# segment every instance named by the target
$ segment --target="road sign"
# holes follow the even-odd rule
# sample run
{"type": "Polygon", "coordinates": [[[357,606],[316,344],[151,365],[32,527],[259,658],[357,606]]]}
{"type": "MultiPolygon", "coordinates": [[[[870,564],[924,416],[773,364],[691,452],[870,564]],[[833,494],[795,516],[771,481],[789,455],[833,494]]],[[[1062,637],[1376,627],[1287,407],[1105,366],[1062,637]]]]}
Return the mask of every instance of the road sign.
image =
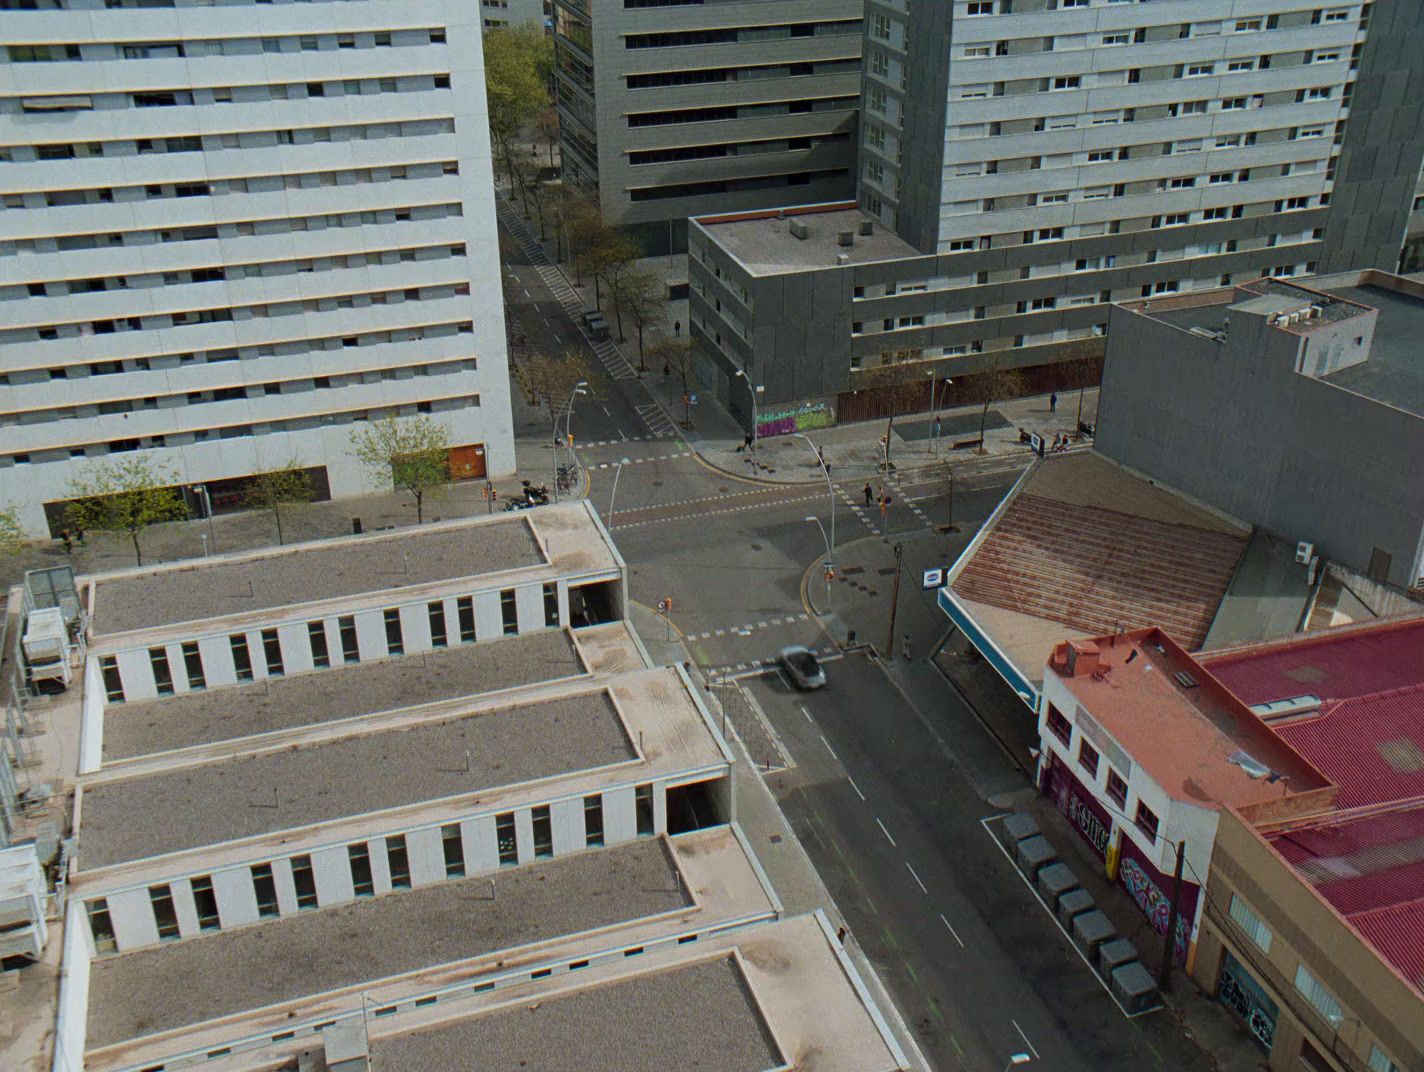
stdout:
{"type": "Polygon", "coordinates": [[[943,568],[931,568],[923,571],[922,582],[922,588],[928,590],[937,589],[943,587],[944,583],[946,570],[943,568]]]}
{"type": "Polygon", "coordinates": [[[689,397],[689,404],[694,405],[698,404],[698,396],[695,394],[691,394],[689,397]]]}

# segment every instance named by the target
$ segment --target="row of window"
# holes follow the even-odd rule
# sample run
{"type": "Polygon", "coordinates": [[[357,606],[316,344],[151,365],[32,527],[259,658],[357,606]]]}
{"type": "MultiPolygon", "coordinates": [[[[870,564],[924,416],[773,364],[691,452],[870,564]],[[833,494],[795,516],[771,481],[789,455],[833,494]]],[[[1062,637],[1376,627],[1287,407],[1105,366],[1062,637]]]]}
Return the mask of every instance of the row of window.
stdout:
{"type": "MultiPolygon", "coordinates": [[[[1014,10],[1014,0],[968,0],[963,4],[962,13],[968,16],[983,16],[1012,14],[1014,10]]],[[[1317,9],[1312,12],[1310,24],[1332,23],[1349,21],[1351,8],[1317,9]]],[[[1094,5],[1094,0],[1047,0],[1048,10],[1084,8],[1094,5]]],[[[1261,29],[1261,18],[1236,20],[1235,27],[1237,32],[1261,29]]],[[[1096,6],[1130,3],[1145,3],[1151,0],[1095,0],[1096,6]]],[[[1278,16],[1270,15],[1267,22],[1267,28],[1275,28],[1278,22],[1278,16]]],[[[1182,23],[1182,36],[1190,36],[1191,23],[1182,23]]],[[[1203,24],[1213,25],[1220,29],[1221,22],[1203,24]]]]}
{"type": "Polygon", "coordinates": [[[862,20],[852,19],[813,23],[799,23],[638,33],[624,35],[624,48],[631,50],[653,48],[679,47],[840,35],[859,34],[862,20]]]}
{"type": "Polygon", "coordinates": [[[391,31],[316,35],[289,35],[268,37],[102,42],[28,44],[7,46],[8,57],[12,63],[192,58],[270,54],[400,46],[418,46],[446,42],[446,31],[442,28],[404,30],[394,35],[391,31]]]}
{"type": "Polygon", "coordinates": [[[625,82],[627,89],[637,89],[752,81],[761,79],[852,74],[859,70],[860,62],[858,58],[799,63],[690,69],[632,74],[626,76],[625,82]]]}
{"type": "MultiPolygon", "coordinates": [[[[426,606],[432,649],[448,648],[453,634],[461,644],[478,642],[473,596],[456,598],[454,623],[450,622],[445,601],[431,601],[426,606]]],[[[248,633],[234,633],[227,638],[236,680],[238,684],[254,681],[253,660],[248,633]]],[[[285,663],[278,629],[269,627],[259,632],[263,664],[268,678],[285,676],[285,663]]],[[[208,686],[199,642],[187,640],[180,645],[188,691],[203,691],[208,686]]],[[[328,624],[324,619],[307,622],[307,635],[312,665],[316,669],[330,668],[333,662],[328,645],[328,624]]],[[[168,647],[149,648],[148,655],[157,694],[161,697],[176,694],[168,647]]],[[[352,665],[362,662],[355,617],[348,615],[336,618],[341,664],[352,665]]],[[[99,661],[108,703],[125,703],[126,694],[116,655],[105,655],[99,661]]],[[[388,608],[382,611],[387,655],[394,657],[406,653],[400,608],[388,608]]],[[[501,625],[503,635],[516,635],[519,629],[515,588],[500,591],[501,625]]],[[[545,627],[560,627],[558,583],[546,582],[542,589],[545,627]]]]}
{"type": "MultiPolygon", "coordinates": [[[[412,875],[406,835],[393,833],[373,842],[362,841],[345,846],[353,895],[360,900],[377,895],[372,858],[372,845],[380,844],[392,892],[412,888],[412,875]]],[[[176,941],[182,937],[173,884],[164,883],[148,887],[148,898],[160,942],[176,941]]],[[[322,908],[311,854],[297,854],[282,862],[289,866],[297,912],[322,908]]],[[[222,931],[224,925],[211,874],[189,878],[199,932],[222,931]]],[[[259,920],[282,916],[273,862],[249,865],[248,869],[259,920]]],[[[459,879],[467,875],[465,838],[459,823],[447,823],[440,827],[441,850],[445,879],[459,879]]],[[[85,903],[96,953],[115,953],[119,947],[107,899],[100,897],[85,903]]],[[[517,866],[521,859],[515,811],[494,815],[496,857],[500,868],[517,866]]],[[[549,804],[530,808],[531,843],[524,858],[546,859],[554,856],[553,819],[549,804]]],[[[604,801],[602,794],[593,794],[582,798],[584,848],[591,848],[605,845],[604,801]]],[[[655,832],[654,791],[652,784],[642,784],[634,789],[635,830],[638,837],[652,837],[655,832]]]]}
{"type": "MultiPolygon", "coordinates": [[[[1099,777],[1100,766],[1106,766],[1105,794],[1117,805],[1120,814],[1125,815],[1128,801],[1128,783],[1110,764],[1102,765],[1100,754],[1084,737],[1080,737],[1078,756],[1078,764],[1089,776],[1092,783],[1096,784],[1099,777]]],[[[1159,830],[1159,819],[1152,810],[1139,799],[1133,820],[1138,829],[1146,836],[1149,844],[1155,844],[1159,830]]],[[[1073,729],[1072,725],[1051,702],[1047,707],[1046,727],[1067,747],[1070,741],[1073,729]]]]}
{"type": "Polygon", "coordinates": [[[0,98],[0,112],[41,113],[103,111],[112,110],[111,104],[132,108],[174,107],[231,103],[262,103],[273,101],[424,91],[450,88],[450,75],[442,74],[290,83],[274,83],[195,90],[151,91],[102,94],[72,94],[0,98]]]}
{"type": "Polygon", "coordinates": [[[762,118],[791,114],[810,114],[823,111],[843,111],[856,109],[859,102],[859,96],[830,96],[749,104],[671,109],[647,112],[632,112],[627,114],[627,125],[631,128],[665,125],[689,124],[743,119],[762,118]]]}
{"type": "MultiPolygon", "coordinates": [[[[1220,36],[1221,24],[1182,24],[1176,28],[1165,26],[1116,29],[1103,33],[1078,33],[1065,35],[1002,39],[992,42],[978,42],[964,45],[959,52],[960,57],[968,59],[1082,50],[1142,43],[1158,44],[1173,37],[1183,39],[1220,36]]],[[[1265,16],[1264,27],[1262,18],[1236,20],[1231,33],[1257,32],[1278,29],[1278,15],[1265,16]]],[[[1336,47],[1306,51],[1304,64],[1338,61],[1343,51],[1336,47]]]]}

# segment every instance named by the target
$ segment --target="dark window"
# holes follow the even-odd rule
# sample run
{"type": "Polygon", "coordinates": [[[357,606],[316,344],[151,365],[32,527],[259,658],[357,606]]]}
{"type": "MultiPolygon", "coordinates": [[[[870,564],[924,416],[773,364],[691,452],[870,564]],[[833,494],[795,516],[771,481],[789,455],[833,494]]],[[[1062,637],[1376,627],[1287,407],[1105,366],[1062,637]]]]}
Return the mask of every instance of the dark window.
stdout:
{"type": "Polygon", "coordinates": [[[161,696],[172,695],[174,691],[171,672],[166,649],[159,647],[149,649],[150,663],[154,677],[157,694],[161,696]]]}
{"type": "Polygon", "coordinates": [[[1106,794],[1121,807],[1125,806],[1127,795],[1127,782],[1114,770],[1109,768],[1106,784],[1106,794]]]}
{"type": "Polygon", "coordinates": [[[518,622],[516,596],[514,589],[501,590],[500,598],[501,602],[501,609],[504,635],[513,635],[518,633],[518,622]]]}
{"type": "Polygon", "coordinates": [[[399,609],[393,608],[384,610],[384,620],[387,644],[388,654],[394,656],[403,654],[403,636],[399,609]]]}
{"type": "Polygon", "coordinates": [[[1070,741],[1072,729],[1071,725],[1062,713],[1053,705],[1049,703],[1046,722],[1049,730],[1065,744],[1070,741]]]}
{"type": "Polygon", "coordinates": [[[442,840],[446,878],[458,878],[465,876],[465,865],[461,830],[459,824],[447,824],[442,827],[442,840]]]}
{"type": "Polygon", "coordinates": [[[584,810],[585,842],[588,847],[602,846],[605,842],[604,837],[603,804],[601,795],[596,794],[584,797],[584,810]]]}
{"type": "Polygon", "coordinates": [[[642,785],[635,788],[635,807],[637,832],[638,836],[651,836],[654,832],[654,821],[653,790],[651,785],[642,785]]]}
{"type": "Polygon", "coordinates": [[[324,621],[313,621],[308,623],[308,635],[314,668],[326,668],[330,667],[330,661],[324,621]]]}
{"type": "Polygon", "coordinates": [[[472,597],[460,597],[457,601],[457,611],[460,633],[460,639],[462,643],[470,643],[476,640],[476,633],[475,616],[472,597]]]}
{"type": "Polygon", "coordinates": [[[250,870],[255,893],[259,917],[264,918],[276,917],[280,914],[273,871],[270,864],[252,865],[250,870]]]}
{"type": "Polygon", "coordinates": [[[149,895],[157,926],[159,938],[164,941],[176,939],[181,936],[170,887],[167,885],[149,887],[149,895]]]}
{"type": "Polygon", "coordinates": [[[354,892],[357,897],[369,897],[374,895],[375,890],[368,845],[364,842],[348,846],[348,856],[353,882],[354,892]]]}
{"type": "Polygon", "coordinates": [[[261,637],[268,676],[273,677],[281,677],[284,673],[284,667],[280,642],[277,630],[273,629],[261,630],[261,637]]]}
{"type": "Polygon", "coordinates": [[[100,664],[107,700],[111,703],[123,703],[125,698],[122,681],[115,656],[110,655],[101,657],[100,664]]]}
{"type": "Polygon", "coordinates": [[[1148,835],[1151,841],[1155,842],[1157,838],[1159,821],[1154,812],[1139,801],[1136,811],[1135,823],[1139,830],[1148,835]]]}
{"type": "Polygon", "coordinates": [[[411,879],[406,840],[403,835],[392,835],[385,839],[390,881],[393,889],[407,889],[411,887],[411,879]]]}
{"type": "Polygon", "coordinates": [[[339,630],[344,662],[348,664],[360,663],[360,657],[357,634],[354,617],[346,616],[338,618],[339,630]]]}
{"type": "Polygon", "coordinates": [[[1081,767],[1096,780],[1099,764],[1099,753],[1084,739],[1080,744],[1078,760],[1081,767]]]}
{"type": "Polygon", "coordinates": [[[239,682],[253,681],[253,671],[247,638],[245,634],[234,634],[229,637],[236,679],[239,682]]]}
{"type": "Polygon", "coordinates": [[[553,856],[553,846],[551,812],[549,806],[540,806],[532,809],[532,819],[534,850],[535,858],[549,857],[553,856]]]}
{"type": "Polygon", "coordinates": [[[197,642],[190,641],[182,644],[182,651],[189,688],[195,691],[205,689],[206,684],[201,654],[197,642]]]}
{"type": "Polygon", "coordinates": [[[427,607],[432,647],[437,649],[446,647],[448,643],[444,605],[442,601],[430,602],[427,607]]]}
{"type": "Polygon", "coordinates": [[[97,954],[117,951],[117,943],[106,899],[99,898],[86,904],[91,932],[97,954]]]}
{"type": "Polygon", "coordinates": [[[498,852],[498,859],[501,866],[511,866],[518,863],[518,858],[515,821],[513,812],[496,815],[496,833],[498,852]]]}
{"type": "Polygon", "coordinates": [[[218,905],[210,875],[192,878],[191,883],[200,930],[208,931],[222,929],[218,905]]]}
{"type": "Polygon", "coordinates": [[[318,907],[318,899],[310,855],[300,855],[292,858],[291,863],[292,875],[296,894],[297,908],[301,910],[310,909],[318,907]]]}
{"type": "Polygon", "coordinates": [[[556,628],[560,625],[559,600],[557,582],[550,582],[543,585],[543,592],[545,623],[547,627],[556,628]]]}

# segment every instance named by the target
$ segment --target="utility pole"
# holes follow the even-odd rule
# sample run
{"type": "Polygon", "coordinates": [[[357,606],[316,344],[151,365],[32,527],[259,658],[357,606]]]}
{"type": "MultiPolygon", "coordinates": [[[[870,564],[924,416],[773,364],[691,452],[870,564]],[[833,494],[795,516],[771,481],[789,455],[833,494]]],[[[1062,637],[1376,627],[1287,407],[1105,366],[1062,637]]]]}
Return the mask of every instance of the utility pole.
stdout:
{"type": "Polygon", "coordinates": [[[1176,861],[1168,921],[1159,973],[1159,989],[1164,993],[1169,991],[1172,965],[1175,958],[1175,932],[1178,920],[1180,895],[1183,875],[1185,840],[1178,842],[1176,848],[1176,861]]]}
{"type": "Polygon", "coordinates": [[[957,531],[953,518],[954,502],[955,478],[954,469],[951,464],[948,468],[949,481],[948,512],[949,516],[948,529],[951,533],[957,531]]]}
{"type": "Polygon", "coordinates": [[[885,651],[887,661],[893,661],[895,650],[894,645],[897,610],[903,552],[903,547],[902,543],[896,543],[893,548],[895,557],[895,573],[892,588],[890,614],[885,651]]]}

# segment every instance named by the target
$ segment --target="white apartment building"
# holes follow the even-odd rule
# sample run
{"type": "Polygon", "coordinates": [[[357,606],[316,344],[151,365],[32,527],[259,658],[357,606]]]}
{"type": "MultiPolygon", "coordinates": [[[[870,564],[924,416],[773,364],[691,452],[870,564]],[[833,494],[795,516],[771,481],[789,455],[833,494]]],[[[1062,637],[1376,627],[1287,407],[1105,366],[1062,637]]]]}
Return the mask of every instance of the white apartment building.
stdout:
{"type": "Polygon", "coordinates": [[[530,24],[545,27],[552,14],[552,0],[480,0],[482,27],[486,30],[495,28],[530,24]]]}
{"type": "Polygon", "coordinates": [[[452,0],[195,3],[190,0],[0,0],[0,337],[0,507],[12,506],[32,533],[56,529],[69,483],[96,461],[140,451],[162,465],[185,491],[202,483],[217,511],[240,506],[243,477],[294,460],[314,471],[319,497],[353,495],[373,487],[352,456],[350,437],[358,421],[428,413],[448,429],[453,476],[471,479],[513,471],[514,461],[478,10],[452,0]]]}

